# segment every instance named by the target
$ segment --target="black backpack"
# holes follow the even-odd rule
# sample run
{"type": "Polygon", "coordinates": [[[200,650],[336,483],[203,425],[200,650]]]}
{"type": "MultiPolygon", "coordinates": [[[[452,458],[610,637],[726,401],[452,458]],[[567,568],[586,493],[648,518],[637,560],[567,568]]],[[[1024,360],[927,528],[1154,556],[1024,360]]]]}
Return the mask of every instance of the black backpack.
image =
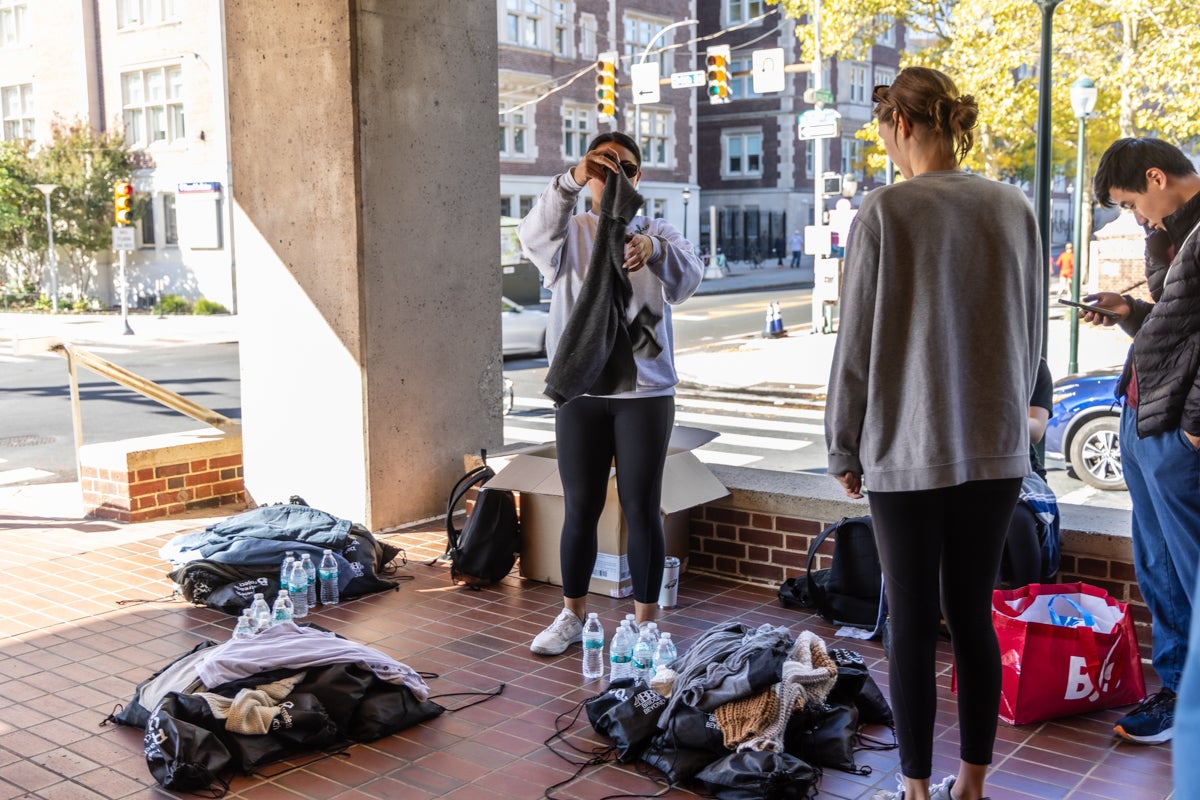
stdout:
{"type": "Polygon", "coordinates": [[[799,607],[816,610],[825,620],[836,626],[851,626],[870,631],[872,636],[881,634],[886,616],[886,601],[883,589],[882,572],[875,543],[871,517],[844,518],[827,528],[813,540],[808,553],[805,575],[800,578],[787,579],[779,591],[780,602],[787,607],[799,607]],[[814,571],[813,567],[819,548],[830,535],[835,535],[832,566],[828,569],[814,571]]]}
{"type": "Polygon", "coordinates": [[[461,531],[455,528],[453,519],[455,508],[471,488],[492,478],[495,473],[486,463],[486,452],[483,452],[484,464],[470,471],[459,480],[451,491],[446,513],[447,547],[445,556],[451,561],[451,580],[475,588],[488,585],[501,579],[512,570],[520,549],[520,532],[514,496],[511,491],[483,488],[479,490],[474,506],[461,531]]]}

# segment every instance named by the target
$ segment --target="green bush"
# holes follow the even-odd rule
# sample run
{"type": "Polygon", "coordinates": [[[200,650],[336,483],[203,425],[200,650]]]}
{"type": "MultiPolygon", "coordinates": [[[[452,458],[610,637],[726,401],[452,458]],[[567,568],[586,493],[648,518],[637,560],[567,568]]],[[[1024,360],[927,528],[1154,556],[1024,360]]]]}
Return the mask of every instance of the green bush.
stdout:
{"type": "Polygon", "coordinates": [[[228,309],[218,302],[212,301],[206,298],[202,298],[196,302],[193,314],[200,315],[229,314],[228,309]]]}
{"type": "Polygon", "coordinates": [[[158,305],[158,314],[180,314],[191,313],[192,309],[192,304],[185,299],[177,295],[169,294],[163,296],[158,305]]]}

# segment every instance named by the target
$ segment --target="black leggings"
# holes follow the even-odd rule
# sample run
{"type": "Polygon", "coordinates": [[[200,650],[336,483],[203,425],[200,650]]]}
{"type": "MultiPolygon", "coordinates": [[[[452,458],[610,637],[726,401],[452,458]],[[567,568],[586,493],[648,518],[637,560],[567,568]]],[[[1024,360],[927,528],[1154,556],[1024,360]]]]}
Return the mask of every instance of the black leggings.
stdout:
{"type": "Polygon", "coordinates": [[[598,552],[597,527],[606,500],[609,471],[615,460],[618,496],[627,527],[628,558],[634,598],[641,603],[657,603],[664,569],[665,547],[661,513],[661,497],[663,470],[675,413],[674,396],[622,399],[580,396],[559,407],[556,413],[556,439],[557,461],[563,486],[565,511],[560,546],[564,598],[574,599],[586,596],[598,552]]]}
{"type": "Polygon", "coordinates": [[[961,760],[974,765],[990,765],[996,732],[1001,682],[999,650],[991,618],[991,597],[1012,512],[1018,499],[1020,478],[970,482],[942,489],[908,492],[869,492],[869,501],[884,574],[891,628],[891,650],[889,660],[890,692],[897,728],[903,776],[914,779],[930,778],[937,697],[936,650],[940,620],[943,615],[950,632],[956,668],[961,760]]]}

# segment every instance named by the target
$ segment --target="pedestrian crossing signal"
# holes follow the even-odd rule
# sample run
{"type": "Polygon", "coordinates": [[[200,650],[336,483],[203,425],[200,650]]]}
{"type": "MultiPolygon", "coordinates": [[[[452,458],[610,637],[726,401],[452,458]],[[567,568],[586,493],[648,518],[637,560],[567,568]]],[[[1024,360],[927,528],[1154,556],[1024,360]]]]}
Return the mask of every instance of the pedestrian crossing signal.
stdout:
{"type": "Polygon", "coordinates": [[[609,51],[600,54],[596,64],[596,92],[598,117],[599,121],[612,121],[616,119],[617,94],[616,79],[616,71],[618,60],[618,55],[616,51],[609,51]]]}
{"type": "Polygon", "coordinates": [[[730,47],[726,45],[719,45],[707,48],[706,53],[707,75],[707,88],[710,104],[718,104],[730,102],[730,66],[731,54],[730,47]]]}
{"type": "Polygon", "coordinates": [[[113,185],[114,220],[117,225],[131,225],[133,221],[133,189],[132,184],[126,181],[116,181],[113,185]]]}

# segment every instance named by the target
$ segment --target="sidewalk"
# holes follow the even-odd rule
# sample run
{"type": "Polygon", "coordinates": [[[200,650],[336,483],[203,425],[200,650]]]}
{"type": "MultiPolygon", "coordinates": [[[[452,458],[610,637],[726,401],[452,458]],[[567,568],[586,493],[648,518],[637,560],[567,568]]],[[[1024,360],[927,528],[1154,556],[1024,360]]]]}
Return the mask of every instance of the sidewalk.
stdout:
{"type": "Polygon", "coordinates": [[[21,339],[53,336],[77,345],[130,345],[213,344],[239,341],[239,317],[232,315],[169,315],[161,317],[150,314],[132,314],[127,317],[132,334],[126,334],[120,314],[30,313],[0,312],[0,354],[11,354],[14,342],[21,339]]]}

